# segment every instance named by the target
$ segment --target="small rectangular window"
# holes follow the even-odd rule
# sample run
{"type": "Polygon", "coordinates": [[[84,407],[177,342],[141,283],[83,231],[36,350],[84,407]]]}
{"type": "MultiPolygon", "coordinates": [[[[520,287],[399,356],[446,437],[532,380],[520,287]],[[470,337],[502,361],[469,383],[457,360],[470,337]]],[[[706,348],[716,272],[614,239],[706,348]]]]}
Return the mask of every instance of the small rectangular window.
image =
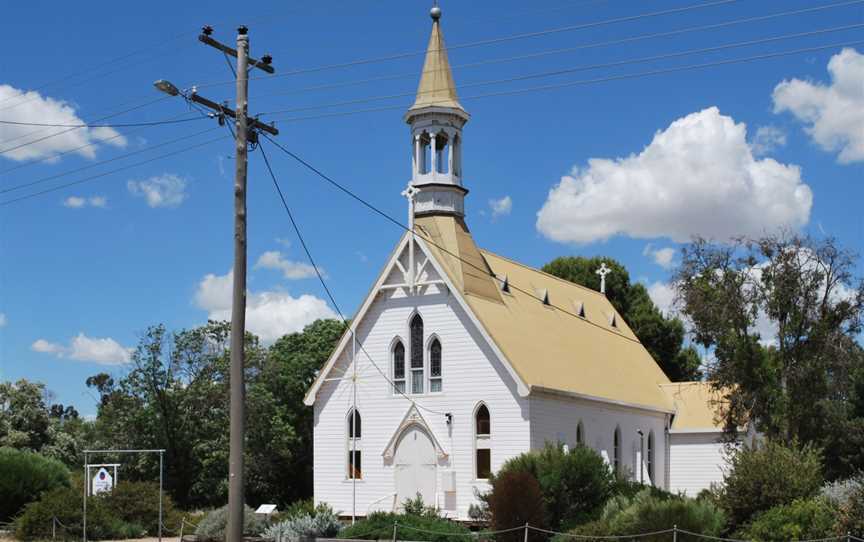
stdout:
{"type": "Polygon", "coordinates": [[[438,392],[442,391],[442,382],[440,378],[436,378],[434,379],[430,379],[430,392],[438,392]]]}
{"type": "Polygon", "coordinates": [[[477,479],[489,479],[491,472],[491,449],[476,449],[476,471],[477,479]]]}
{"type": "Polygon", "coordinates": [[[348,450],[348,479],[362,479],[362,471],[361,450],[348,450]]]}
{"type": "Polygon", "coordinates": [[[422,394],[424,387],[424,372],[421,368],[421,370],[412,370],[411,375],[411,389],[412,393],[417,394],[422,394]]]}

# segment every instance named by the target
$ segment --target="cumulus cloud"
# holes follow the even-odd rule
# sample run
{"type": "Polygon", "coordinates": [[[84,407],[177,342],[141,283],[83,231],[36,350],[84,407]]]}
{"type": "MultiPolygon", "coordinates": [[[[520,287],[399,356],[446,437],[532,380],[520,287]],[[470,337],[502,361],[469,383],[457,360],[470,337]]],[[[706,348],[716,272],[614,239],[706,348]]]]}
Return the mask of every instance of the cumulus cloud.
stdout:
{"type": "Polygon", "coordinates": [[[756,159],[746,139],[746,127],[711,107],[676,120],[666,129],[657,133],[649,145],[638,154],[616,159],[592,158],[586,168],[576,168],[551,189],[545,203],[538,213],[536,227],[548,238],[561,242],[586,243],[623,235],[639,238],[667,237],[683,243],[695,235],[722,240],[739,235],[757,235],[784,227],[796,228],[808,223],[812,202],[811,190],[802,180],[799,166],[782,164],[770,158],[756,159]]]}
{"type": "Polygon", "coordinates": [[[488,203],[490,208],[492,218],[495,219],[500,217],[509,215],[512,210],[512,201],[511,196],[507,195],[498,199],[490,199],[488,203]]]}
{"type": "Polygon", "coordinates": [[[655,249],[652,244],[647,244],[643,250],[643,255],[649,257],[658,265],[665,269],[669,269],[674,266],[673,262],[676,252],[675,248],[669,247],[655,249]]]}
{"type": "Polygon", "coordinates": [[[667,283],[658,281],[649,285],[647,289],[649,296],[661,312],[667,317],[674,316],[678,316],[679,314],[674,304],[676,292],[674,285],[667,283]]]}
{"type": "MultiPolygon", "coordinates": [[[[246,328],[269,343],[288,333],[301,331],[307,325],[321,318],[335,318],[336,314],[329,308],[325,301],[312,295],[306,294],[294,297],[287,293],[278,291],[247,292],[246,328]]],[[[229,272],[220,276],[210,274],[206,275],[199,284],[195,299],[197,305],[208,313],[208,318],[215,320],[230,320],[232,304],[231,297],[233,274],[229,272]]]]}
{"type": "Polygon", "coordinates": [[[65,207],[77,209],[89,206],[91,207],[104,208],[107,206],[107,198],[104,196],[92,196],[88,197],[78,196],[69,196],[62,202],[65,207]]]}
{"type": "Polygon", "coordinates": [[[750,145],[752,151],[755,156],[763,156],[769,154],[778,148],[786,145],[787,140],[785,132],[774,126],[760,126],[757,130],[750,145]]]}
{"type": "Polygon", "coordinates": [[[297,262],[285,259],[280,251],[267,251],[260,256],[255,265],[255,268],[275,269],[281,271],[285,279],[293,280],[309,278],[315,276],[315,268],[309,264],[302,262],[297,262]]]}
{"type": "Polygon", "coordinates": [[[124,347],[112,338],[95,338],[89,337],[80,332],[76,337],[73,337],[68,346],[51,342],[41,338],[32,343],[31,350],[36,352],[52,354],[60,358],[66,358],[80,361],[91,362],[104,365],[121,365],[129,362],[133,349],[124,347]]]}
{"type": "MultiPolygon", "coordinates": [[[[3,124],[0,128],[0,140],[5,142],[0,146],[0,150],[7,150],[1,156],[17,161],[31,160],[49,157],[68,151],[87,158],[94,158],[99,143],[119,147],[126,147],[127,139],[111,128],[83,128],[49,127],[3,124]]],[[[0,83],[0,102],[16,105],[3,111],[4,120],[23,123],[70,125],[86,124],[78,115],[71,105],[63,101],[44,96],[35,91],[25,91],[0,83]]],[[[48,161],[56,161],[56,157],[48,161]]]]}
{"type": "Polygon", "coordinates": [[[185,200],[187,196],[186,192],[187,180],[175,174],[166,173],[158,176],[154,176],[144,180],[131,180],[127,182],[127,188],[133,195],[144,197],[148,205],[153,208],[160,207],[177,207],[185,200]]]}
{"type": "Polygon", "coordinates": [[[826,84],[795,79],[783,81],[776,86],[772,95],[775,113],[790,112],[805,125],[805,129],[815,143],[825,150],[831,152],[838,152],[837,160],[841,163],[850,163],[864,160],[864,56],[851,48],[845,48],[831,58],[827,66],[832,83],[826,84]]]}

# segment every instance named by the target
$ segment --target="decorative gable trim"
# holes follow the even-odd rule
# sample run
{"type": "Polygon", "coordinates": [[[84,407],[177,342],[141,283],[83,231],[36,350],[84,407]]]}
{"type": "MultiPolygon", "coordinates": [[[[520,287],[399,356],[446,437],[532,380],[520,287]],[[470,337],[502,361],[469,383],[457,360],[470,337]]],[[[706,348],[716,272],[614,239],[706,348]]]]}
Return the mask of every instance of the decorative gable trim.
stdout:
{"type": "Polygon", "coordinates": [[[432,441],[439,459],[445,459],[449,456],[436,437],[434,432],[420,412],[415,403],[412,403],[401,422],[397,427],[387,444],[382,454],[385,460],[392,460],[395,454],[395,450],[400,438],[406,430],[415,425],[423,429],[429,436],[432,441]]]}

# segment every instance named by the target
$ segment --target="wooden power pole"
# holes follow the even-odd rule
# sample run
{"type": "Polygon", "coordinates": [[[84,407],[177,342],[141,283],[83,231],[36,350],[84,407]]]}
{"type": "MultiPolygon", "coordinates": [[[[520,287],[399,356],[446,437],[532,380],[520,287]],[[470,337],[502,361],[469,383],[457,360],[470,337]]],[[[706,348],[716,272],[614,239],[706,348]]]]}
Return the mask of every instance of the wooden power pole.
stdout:
{"type": "Polygon", "coordinates": [[[247,206],[246,199],[247,177],[247,153],[250,140],[256,143],[258,130],[278,135],[276,128],[248,117],[248,70],[250,66],[272,74],[271,58],[267,55],[258,60],[249,57],[248,29],[243,25],[238,28],[236,50],[211,38],[212,28],[206,25],[198,40],[219,50],[227,56],[236,57],[236,111],[200,96],[194,91],[182,93],[174,85],[162,80],[156,82],[156,87],[172,95],[181,95],[188,100],[204,106],[214,111],[222,125],[226,116],[235,119],[235,152],[236,160],[234,190],[234,251],[230,354],[230,438],[229,461],[228,522],[226,532],[226,542],[242,542],[244,522],[244,482],[245,384],[244,379],[245,357],[244,353],[245,333],[247,251],[247,206]]]}

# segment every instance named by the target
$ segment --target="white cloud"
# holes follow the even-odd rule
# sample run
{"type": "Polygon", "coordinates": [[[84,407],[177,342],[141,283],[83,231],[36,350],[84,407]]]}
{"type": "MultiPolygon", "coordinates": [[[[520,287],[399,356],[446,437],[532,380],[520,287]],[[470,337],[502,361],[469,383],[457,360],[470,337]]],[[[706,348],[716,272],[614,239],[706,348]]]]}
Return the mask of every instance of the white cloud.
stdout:
{"type": "MultiPolygon", "coordinates": [[[[86,158],[94,158],[99,141],[117,147],[126,147],[127,139],[111,128],[85,128],[49,127],[3,124],[0,128],[0,140],[5,142],[0,146],[0,150],[10,149],[0,156],[19,161],[43,158],[70,151],[86,158]]],[[[25,91],[0,83],[0,101],[14,106],[3,111],[3,119],[14,122],[67,125],[87,124],[78,117],[74,108],[66,102],[46,97],[35,91],[25,91]]]]}
{"type": "Polygon", "coordinates": [[[807,133],[824,150],[839,153],[837,158],[840,163],[849,163],[864,160],[864,56],[851,48],[844,48],[841,52],[833,56],[828,63],[828,69],[831,79],[830,85],[796,79],[782,81],[775,88],[772,95],[775,113],[788,111],[805,124],[807,133]]]}
{"type": "Polygon", "coordinates": [[[651,257],[654,262],[655,263],[665,269],[669,269],[674,266],[673,261],[677,251],[673,247],[668,247],[656,249],[651,244],[647,244],[643,250],[643,255],[651,257]]]}
{"type": "MultiPolygon", "coordinates": [[[[264,291],[262,292],[248,292],[247,297],[246,324],[249,331],[257,335],[265,342],[272,342],[285,334],[300,331],[307,325],[320,318],[335,318],[336,314],[330,309],[325,301],[312,295],[305,294],[295,298],[288,293],[277,291],[264,291]]],[[[215,320],[230,320],[232,303],[231,296],[233,273],[219,276],[211,274],[206,275],[199,284],[195,297],[197,305],[208,312],[208,318],[215,320]]]]}
{"type": "Polygon", "coordinates": [[[677,120],[665,130],[656,133],[650,144],[640,153],[612,160],[597,158],[590,159],[586,168],[576,168],[550,190],[547,200],[538,213],[537,229],[550,239],[562,242],[586,243],[621,235],[642,238],[667,237],[683,243],[695,235],[722,240],[738,235],[757,235],[784,227],[799,227],[807,223],[812,205],[811,189],[802,182],[800,168],[794,165],[784,165],[770,158],[756,159],[746,141],[746,126],[710,107],[677,120]]]}
{"type": "Polygon", "coordinates": [[[79,361],[91,362],[104,365],[118,365],[128,363],[133,349],[125,348],[112,338],[92,338],[80,333],[72,339],[69,346],[51,342],[40,338],[31,345],[31,350],[42,353],[53,354],[60,358],[67,358],[79,361]]]}
{"type": "Polygon", "coordinates": [[[490,199],[488,203],[491,211],[491,215],[493,219],[500,217],[509,215],[512,210],[512,201],[511,196],[507,195],[498,199],[490,199]]]}
{"type": "Polygon", "coordinates": [[[166,173],[158,176],[154,176],[147,179],[138,181],[133,180],[127,181],[127,188],[134,195],[144,197],[148,205],[153,208],[160,207],[177,207],[186,199],[187,195],[185,191],[187,183],[186,179],[175,174],[166,173]]]}
{"type": "Polygon", "coordinates": [[[666,316],[677,316],[678,312],[674,305],[676,292],[675,288],[672,284],[657,281],[648,286],[648,292],[649,296],[661,312],[666,316]]]}
{"type": "Polygon", "coordinates": [[[88,206],[100,208],[105,208],[107,205],[107,198],[104,196],[93,196],[89,197],[73,196],[69,196],[62,202],[65,207],[78,209],[88,206]]]}
{"type": "Polygon", "coordinates": [[[310,278],[315,276],[315,270],[312,265],[302,262],[297,262],[285,259],[280,251],[267,251],[260,256],[254,268],[276,269],[282,271],[284,278],[291,280],[310,278]]]}
{"type": "Polygon", "coordinates": [[[6,313],[0,313],[0,327],[5,327],[5,326],[7,323],[7,318],[5,314],[6,313]]]}
{"type": "Polygon", "coordinates": [[[778,148],[786,145],[787,141],[786,134],[780,129],[774,126],[760,126],[757,130],[750,145],[754,156],[763,156],[769,154],[778,148]]]}

